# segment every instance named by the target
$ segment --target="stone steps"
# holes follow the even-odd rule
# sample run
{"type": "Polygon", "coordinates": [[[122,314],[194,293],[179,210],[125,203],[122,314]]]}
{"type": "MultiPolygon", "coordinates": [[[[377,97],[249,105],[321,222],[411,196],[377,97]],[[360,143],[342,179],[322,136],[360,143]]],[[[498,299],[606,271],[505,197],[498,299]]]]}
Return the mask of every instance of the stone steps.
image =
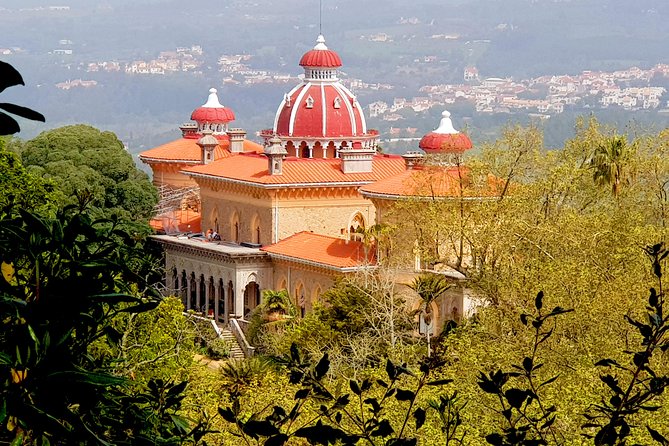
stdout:
{"type": "Polygon", "coordinates": [[[228,329],[224,328],[221,332],[221,338],[228,342],[230,345],[230,359],[242,360],[246,357],[243,351],[233,333],[228,329]]]}

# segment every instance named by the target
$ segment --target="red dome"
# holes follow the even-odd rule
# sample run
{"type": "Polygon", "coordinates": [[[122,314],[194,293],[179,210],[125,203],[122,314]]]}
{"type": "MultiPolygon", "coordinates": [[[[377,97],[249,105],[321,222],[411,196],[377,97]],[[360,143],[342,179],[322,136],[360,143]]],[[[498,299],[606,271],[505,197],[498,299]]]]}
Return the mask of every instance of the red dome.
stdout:
{"type": "Polygon", "coordinates": [[[337,68],[342,66],[342,62],[339,56],[335,51],[329,50],[325,44],[325,40],[323,36],[319,35],[317,40],[317,44],[314,48],[303,55],[299,63],[300,66],[307,68],[337,68]]]}
{"type": "Polygon", "coordinates": [[[303,55],[299,63],[300,66],[305,67],[314,67],[337,68],[342,66],[342,62],[339,56],[335,51],[329,50],[324,50],[312,49],[303,55]]]}
{"type": "Polygon", "coordinates": [[[315,83],[307,82],[292,90],[284,99],[278,109],[273,130],[278,136],[299,137],[349,137],[365,135],[367,131],[366,125],[361,108],[350,91],[337,82],[329,83],[315,83]]]}
{"type": "Polygon", "coordinates": [[[214,87],[209,90],[210,94],[206,103],[192,112],[191,116],[191,120],[197,121],[199,123],[205,123],[221,124],[228,123],[235,120],[234,112],[230,109],[220,104],[217,94],[217,91],[214,87]]]}
{"type": "Polygon", "coordinates": [[[200,122],[217,123],[228,123],[235,120],[234,112],[230,109],[225,107],[216,108],[198,107],[191,115],[191,120],[200,122]]]}
{"type": "Polygon", "coordinates": [[[463,133],[449,134],[443,134],[431,132],[422,137],[419,143],[419,147],[428,153],[461,153],[473,147],[472,143],[469,137],[463,133]]]}
{"type": "Polygon", "coordinates": [[[428,153],[461,153],[473,147],[471,140],[466,134],[461,133],[454,129],[448,110],[442,113],[442,119],[438,128],[424,136],[419,143],[419,147],[428,153]]]}

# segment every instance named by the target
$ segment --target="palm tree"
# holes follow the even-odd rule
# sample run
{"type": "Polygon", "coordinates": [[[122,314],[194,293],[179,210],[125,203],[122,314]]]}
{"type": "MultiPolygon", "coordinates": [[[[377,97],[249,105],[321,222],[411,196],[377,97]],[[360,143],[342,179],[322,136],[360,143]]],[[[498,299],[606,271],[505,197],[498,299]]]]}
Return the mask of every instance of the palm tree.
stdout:
{"type": "Polygon", "coordinates": [[[361,226],[356,229],[355,233],[360,234],[360,239],[363,244],[364,255],[366,260],[369,258],[369,248],[374,249],[373,253],[376,259],[379,260],[379,245],[383,242],[391,242],[390,234],[393,228],[390,225],[382,223],[378,223],[366,228],[361,226]]]}
{"type": "MultiPolygon", "coordinates": [[[[419,311],[422,318],[426,326],[430,326],[432,322],[432,312],[431,305],[446,291],[452,286],[443,275],[431,274],[422,274],[419,276],[408,286],[417,293],[421,300],[419,311]]],[[[430,328],[426,332],[428,347],[428,358],[431,354],[430,347],[430,328]]]]}
{"type": "Polygon", "coordinates": [[[593,170],[593,179],[596,184],[600,185],[607,185],[611,186],[613,195],[617,198],[623,185],[629,183],[629,163],[633,150],[628,144],[626,136],[612,136],[597,146],[590,162],[590,166],[593,170]]]}
{"type": "MultiPolygon", "coordinates": [[[[17,85],[25,85],[22,77],[18,71],[10,64],[0,61],[0,93],[7,88],[17,85]]],[[[0,103],[0,109],[12,114],[28,119],[45,122],[45,117],[41,114],[31,109],[13,104],[9,103],[0,103]]],[[[15,119],[0,111],[0,135],[9,135],[19,132],[20,128],[15,119]]]]}
{"type": "Polygon", "coordinates": [[[269,321],[277,320],[286,315],[290,315],[293,309],[287,289],[277,291],[273,290],[263,290],[263,314],[265,319],[269,321]]]}

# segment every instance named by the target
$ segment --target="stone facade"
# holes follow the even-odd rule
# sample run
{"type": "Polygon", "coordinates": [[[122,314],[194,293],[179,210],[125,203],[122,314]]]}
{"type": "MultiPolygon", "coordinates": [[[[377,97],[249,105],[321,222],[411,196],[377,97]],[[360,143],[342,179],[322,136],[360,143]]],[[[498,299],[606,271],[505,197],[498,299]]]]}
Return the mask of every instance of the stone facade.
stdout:
{"type": "Polygon", "coordinates": [[[334,283],[334,279],[338,275],[335,271],[312,267],[291,262],[274,261],[274,276],[273,289],[277,290],[286,289],[293,300],[293,304],[299,309],[304,312],[310,311],[318,300],[323,292],[330,288],[334,283]]]}
{"type": "Polygon", "coordinates": [[[376,223],[376,211],[373,204],[359,195],[356,188],[338,188],[268,189],[199,179],[202,204],[202,227],[215,229],[224,240],[255,243],[264,245],[274,243],[298,232],[307,231],[334,237],[349,237],[349,231],[354,221],[362,219],[366,228],[376,223]]]}
{"type": "Polygon", "coordinates": [[[176,188],[185,188],[197,186],[197,183],[189,176],[181,172],[182,169],[192,166],[190,164],[176,163],[152,163],[151,167],[153,171],[153,183],[157,188],[164,185],[176,188]]]}

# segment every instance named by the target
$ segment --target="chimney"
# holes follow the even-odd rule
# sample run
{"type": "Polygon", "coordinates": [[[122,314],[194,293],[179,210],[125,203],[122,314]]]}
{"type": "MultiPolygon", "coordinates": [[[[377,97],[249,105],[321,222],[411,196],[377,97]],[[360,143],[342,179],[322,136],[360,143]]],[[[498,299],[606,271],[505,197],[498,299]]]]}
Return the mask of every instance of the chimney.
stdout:
{"type": "Polygon", "coordinates": [[[217,139],[213,136],[211,130],[205,130],[202,137],[197,141],[198,146],[200,146],[201,150],[201,163],[206,165],[214,161],[214,151],[219,143],[217,139]]]}
{"type": "Polygon", "coordinates": [[[282,144],[282,142],[276,135],[269,140],[270,145],[265,148],[264,153],[268,159],[268,170],[270,175],[282,175],[282,164],[285,157],[288,153],[282,144]]]}
{"type": "Polygon", "coordinates": [[[340,149],[339,153],[341,160],[341,169],[343,173],[365,173],[372,172],[373,168],[373,157],[376,152],[375,148],[364,148],[360,142],[357,141],[353,143],[351,148],[340,149]]]}
{"type": "Polygon", "coordinates": [[[183,138],[187,138],[192,137],[197,134],[198,126],[196,123],[185,123],[180,126],[180,130],[182,131],[182,136],[183,138]]]}
{"type": "Polygon", "coordinates": [[[414,151],[409,151],[402,155],[405,162],[406,169],[411,170],[419,167],[422,163],[424,159],[424,154],[420,152],[414,151]]]}
{"type": "Polygon", "coordinates": [[[243,129],[236,128],[227,130],[227,135],[229,136],[230,142],[230,153],[244,153],[244,147],[243,143],[246,136],[246,132],[243,129]]]}

